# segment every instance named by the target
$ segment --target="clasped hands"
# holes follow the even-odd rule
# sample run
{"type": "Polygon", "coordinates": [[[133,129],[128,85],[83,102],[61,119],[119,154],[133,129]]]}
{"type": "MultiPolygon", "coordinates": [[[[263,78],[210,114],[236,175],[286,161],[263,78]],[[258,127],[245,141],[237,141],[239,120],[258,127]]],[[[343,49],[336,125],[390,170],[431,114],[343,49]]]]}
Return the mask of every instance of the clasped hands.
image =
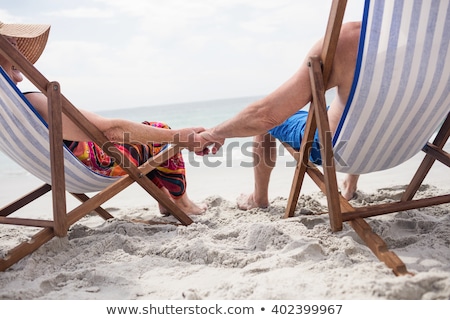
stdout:
{"type": "Polygon", "coordinates": [[[219,149],[221,148],[224,143],[225,139],[219,137],[214,133],[214,129],[206,129],[202,127],[198,127],[194,128],[186,128],[180,130],[180,134],[179,141],[174,142],[198,155],[203,156],[210,154],[216,154],[219,149]]]}

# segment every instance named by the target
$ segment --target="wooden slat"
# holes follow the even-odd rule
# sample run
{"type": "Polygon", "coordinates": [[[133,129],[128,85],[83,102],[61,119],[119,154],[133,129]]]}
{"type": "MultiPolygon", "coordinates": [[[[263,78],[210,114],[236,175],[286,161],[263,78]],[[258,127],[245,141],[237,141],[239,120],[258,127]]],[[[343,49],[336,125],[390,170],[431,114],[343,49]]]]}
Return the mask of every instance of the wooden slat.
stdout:
{"type": "Polygon", "coordinates": [[[326,31],[323,44],[322,49],[321,59],[323,64],[323,79],[325,86],[327,85],[331,72],[338,41],[345,12],[347,3],[347,0],[333,0],[331,8],[326,31]]]}
{"type": "MultiPolygon", "coordinates": [[[[89,199],[87,199],[80,205],[72,210],[68,214],[68,223],[72,225],[84,216],[85,212],[89,212],[94,210],[99,207],[105,202],[136,181],[127,175],[122,177],[122,178],[103,190],[99,192],[94,196],[89,199]]],[[[180,150],[175,146],[171,146],[154,157],[144,165],[139,168],[141,176],[144,176],[162,163],[167,159],[172,157],[180,150]]],[[[188,225],[188,221],[185,221],[184,225],[188,225]]],[[[178,220],[183,223],[179,218],[178,220]]]]}
{"type": "Polygon", "coordinates": [[[6,257],[0,260],[0,271],[4,271],[23,258],[36,250],[41,246],[53,238],[55,235],[52,228],[48,227],[43,229],[37,233],[28,241],[22,243],[10,251],[8,253],[6,257]]]}
{"type": "MultiPolygon", "coordinates": [[[[435,161],[436,160],[432,156],[427,154],[423,160],[407,188],[402,196],[401,201],[407,201],[413,199],[414,196],[424,180],[435,161]]],[[[446,118],[444,122],[434,140],[432,144],[438,148],[442,149],[448,140],[450,135],[450,113],[448,113],[446,118]]]]}
{"type": "MultiPolygon", "coordinates": [[[[381,237],[374,233],[370,226],[356,213],[351,219],[346,219],[357,210],[346,199],[339,195],[341,210],[346,212],[342,214],[344,221],[348,221],[350,225],[376,256],[388,266],[391,268],[396,275],[400,275],[409,274],[406,267],[399,257],[394,253],[388,250],[387,246],[381,237]]],[[[326,195],[326,185],[324,176],[314,165],[310,164],[308,167],[307,173],[326,195]]]]}
{"type": "MultiPolygon", "coordinates": [[[[114,218],[111,214],[100,206],[92,210],[94,211],[104,219],[106,220],[114,218]]],[[[75,193],[71,193],[74,197],[78,199],[79,201],[84,202],[90,199],[86,194],[75,193]]]]}
{"type": "MultiPolygon", "coordinates": [[[[305,129],[305,133],[301,143],[300,150],[297,157],[297,162],[290,191],[290,193],[285,211],[284,218],[293,217],[300,193],[301,189],[303,183],[309,157],[309,149],[310,143],[313,139],[316,128],[315,113],[311,111],[308,115],[305,129]]],[[[294,150],[290,147],[290,152],[294,154],[294,150]]]]}
{"type": "MultiPolygon", "coordinates": [[[[333,0],[323,44],[320,63],[323,67],[321,75],[324,87],[326,87],[330,75],[342,24],[347,2],[346,0],[333,0]]],[[[309,157],[309,147],[317,127],[317,121],[320,120],[316,118],[315,112],[309,112],[304,135],[300,149],[300,153],[293,180],[284,216],[284,218],[293,217],[303,182],[309,157]]],[[[333,219],[333,229],[339,230],[343,224],[339,222],[339,218],[333,219]]],[[[316,103],[314,97],[309,110],[314,110],[316,103]]],[[[316,81],[311,78],[311,82],[316,81]]]]}
{"type": "Polygon", "coordinates": [[[109,200],[134,182],[134,180],[128,176],[125,176],[111,185],[85,201],[77,207],[73,209],[67,213],[68,217],[68,221],[69,225],[72,225],[78,221],[86,215],[86,212],[90,212],[101,206],[105,202],[109,200]]]}
{"type": "Polygon", "coordinates": [[[387,246],[383,239],[373,232],[373,231],[366,221],[362,219],[356,219],[349,222],[352,227],[359,236],[366,244],[380,261],[382,261],[390,268],[391,268],[396,275],[404,275],[409,274],[404,263],[401,260],[394,252],[388,250],[387,246]]]}
{"type": "Polygon", "coordinates": [[[450,154],[434,145],[428,143],[422,150],[433,158],[439,161],[443,164],[449,167],[450,167],[450,154]]]}
{"type": "Polygon", "coordinates": [[[321,66],[319,57],[311,57],[309,61],[311,65],[310,68],[310,74],[313,99],[312,104],[314,104],[313,109],[316,116],[319,135],[319,140],[321,143],[321,149],[322,165],[324,172],[325,183],[327,198],[330,221],[331,228],[333,232],[342,230],[342,220],[340,208],[338,187],[333,154],[332,137],[332,133],[330,129],[327,112],[327,106],[325,98],[325,87],[323,81],[321,66]]]}
{"type": "Polygon", "coordinates": [[[0,216],[7,216],[23,207],[47,193],[51,190],[51,186],[47,184],[44,184],[44,185],[34,190],[20,198],[0,209],[0,216]]]}
{"type": "Polygon", "coordinates": [[[443,195],[414,200],[394,202],[368,206],[359,208],[355,208],[350,212],[342,212],[343,221],[347,221],[352,220],[358,218],[364,218],[386,214],[414,209],[421,208],[450,203],[450,194],[446,194],[448,195],[443,195]]]}
{"type": "Polygon", "coordinates": [[[52,203],[55,236],[63,237],[67,235],[68,228],[66,212],[66,202],[65,179],[64,158],[63,139],[62,116],[60,85],[56,82],[50,82],[47,87],[48,107],[49,143],[50,141],[50,156],[52,188],[52,203]]]}
{"type": "Polygon", "coordinates": [[[49,227],[53,228],[54,224],[53,220],[35,219],[24,218],[16,217],[0,217],[0,224],[5,224],[21,226],[36,227],[49,227]]]}

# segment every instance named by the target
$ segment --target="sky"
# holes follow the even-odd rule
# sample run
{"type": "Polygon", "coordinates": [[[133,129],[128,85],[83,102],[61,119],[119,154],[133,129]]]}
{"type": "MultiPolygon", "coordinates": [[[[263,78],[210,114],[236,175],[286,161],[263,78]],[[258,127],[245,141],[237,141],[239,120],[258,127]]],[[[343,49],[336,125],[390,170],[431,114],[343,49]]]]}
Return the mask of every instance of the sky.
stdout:
{"type": "MultiPolygon", "coordinates": [[[[35,66],[51,81],[58,81],[65,96],[79,108],[95,111],[252,96],[260,96],[268,94],[284,82],[297,70],[311,46],[324,35],[332,0],[103,0],[22,0],[18,1],[0,0],[0,21],[7,23],[42,23],[51,25],[50,36],[45,51],[35,66]]],[[[362,0],[349,0],[344,21],[360,20],[362,16],[362,0]]],[[[27,81],[18,86],[24,91],[34,89],[27,81]]]]}

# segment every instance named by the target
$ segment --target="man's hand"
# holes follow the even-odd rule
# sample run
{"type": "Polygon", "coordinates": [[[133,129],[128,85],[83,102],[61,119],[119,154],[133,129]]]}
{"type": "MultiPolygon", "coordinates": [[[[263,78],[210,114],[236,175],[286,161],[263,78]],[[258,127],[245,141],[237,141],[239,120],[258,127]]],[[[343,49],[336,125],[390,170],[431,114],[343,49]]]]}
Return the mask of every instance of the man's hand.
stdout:
{"type": "Polygon", "coordinates": [[[202,127],[195,127],[191,128],[186,128],[178,130],[178,133],[174,137],[173,143],[192,151],[201,156],[207,155],[211,153],[216,154],[217,152],[224,143],[224,139],[215,137],[212,130],[206,130],[202,127]]]}
{"type": "Polygon", "coordinates": [[[194,127],[190,128],[185,128],[177,130],[176,129],[177,133],[173,136],[173,143],[181,147],[186,148],[190,151],[198,150],[196,149],[200,148],[200,142],[197,136],[199,133],[205,131],[205,128],[201,127],[194,127]]]}
{"type": "Polygon", "coordinates": [[[197,155],[201,155],[203,156],[209,154],[209,153],[216,154],[219,149],[221,148],[224,143],[224,139],[215,137],[213,131],[211,130],[207,130],[197,134],[195,140],[199,142],[199,147],[194,149],[194,151],[197,155]]]}

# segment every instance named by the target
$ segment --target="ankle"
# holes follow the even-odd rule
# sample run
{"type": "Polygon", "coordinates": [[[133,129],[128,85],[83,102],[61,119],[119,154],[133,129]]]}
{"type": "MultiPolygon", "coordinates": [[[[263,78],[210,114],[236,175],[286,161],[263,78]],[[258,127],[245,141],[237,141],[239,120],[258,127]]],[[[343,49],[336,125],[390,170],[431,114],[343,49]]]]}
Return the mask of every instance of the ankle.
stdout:
{"type": "Polygon", "coordinates": [[[357,186],[358,176],[350,176],[348,177],[342,181],[341,188],[341,193],[344,198],[348,200],[350,200],[354,197],[357,190],[357,186]]]}
{"type": "Polygon", "coordinates": [[[268,194],[266,194],[260,195],[262,194],[253,193],[252,198],[253,196],[253,201],[255,205],[261,208],[266,208],[270,205],[269,204],[268,194]]]}

